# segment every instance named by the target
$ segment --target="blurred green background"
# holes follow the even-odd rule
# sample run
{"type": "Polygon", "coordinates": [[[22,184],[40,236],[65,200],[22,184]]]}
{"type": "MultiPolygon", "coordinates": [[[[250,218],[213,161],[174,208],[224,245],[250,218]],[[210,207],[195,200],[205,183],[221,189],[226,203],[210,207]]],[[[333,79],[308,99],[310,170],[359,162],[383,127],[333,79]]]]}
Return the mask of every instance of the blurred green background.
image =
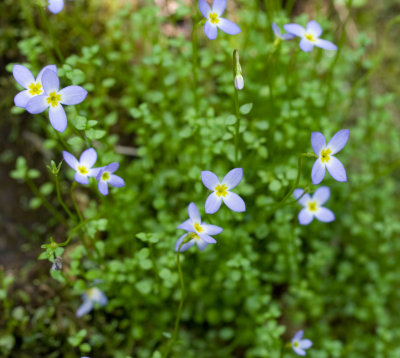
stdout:
{"type": "MultiPolygon", "coordinates": [[[[200,170],[211,170],[221,177],[236,165],[244,169],[244,179],[236,190],[245,200],[248,210],[241,215],[222,207],[218,213],[202,219],[225,229],[203,253],[194,247],[182,255],[186,295],[178,340],[170,356],[183,358],[268,357],[295,357],[295,353],[285,345],[299,328],[315,343],[306,355],[312,358],[375,358],[400,357],[400,223],[399,219],[400,179],[399,63],[400,5],[398,1],[253,0],[229,1],[224,16],[238,23],[243,33],[233,37],[220,32],[216,41],[207,40],[201,27],[198,31],[198,84],[193,81],[192,23],[201,19],[196,0],[69,0],[59,15],[49,14],[45,1],[1,0],[0,11],[0,357],[71,357],[161,358],[169,343],[180,295],[174,245],[182,232],[175,227],[186,219],[188,202],[195,201],[202,213],[208,190],[201,184],[200,170]],[[311,151],[310,132],[321,131],[329,138],[342,128],[350,128],[350,141],[338,156],[347,169],[348,183],[337,183],[327,175],[322,184],[331,187],[331,197],[326,206],[336,213],[336,221],[326,224],[316,221],[304,228],[296,222],[300,205],[294,204],[270,210],[287,193],[296,176],[298,154],[311,151]],[[126,188],[112,190],[108,197],[99,196],[95,185],[78,187],[74,195],[86,220],[84,234],[75,232],[57,200],[54,179],[45,166],[52,160],[61,162],[63,148],[77,155],[91,144],[99,153],[98,166],[117,160],[121,165],[117,174],[125,179],[126,188]],[[71,84],[84,86],[90,92],[82,105],[67,107],[68,129],[60,135],[52,129],[45,116],[33,115],[13,106],[13,98],[18,90],[11,73],[14,63],[25,64],[36,74],[44,65],[56,64],[63,87],[71,84]],[[335,42],[340,49],[332,54],[315,48],[311,53],[299,52],[297,39],[276,44],[270,23],[298,22],[303,25],[315,18],[324,28],[323,38],[335,42]],[[234,134],[236,122],[233,98],[232,50],[238,48],[246,86],[239,94],[241,113],[240,163],[235,163],[234,134]],[[110,304],[78,319],[74,315],[81,302],[80,295],[94,283],[106,293],[110,304]],[[52,271],[50,261],[37,259],[52,236],[56,242],[65,241],[70,234],[72,239],[62,254],[63,271],[52,271]],[[80,243],[83,234],[90,241],[89,254],[80,243]]],[[[74,175],[65,162],[59,175],[64,200],[73,211],[70,189],[74,175]]],[[[301,187],[309,186],[312,160],[307,160],[302,169],[301,187]]]]}

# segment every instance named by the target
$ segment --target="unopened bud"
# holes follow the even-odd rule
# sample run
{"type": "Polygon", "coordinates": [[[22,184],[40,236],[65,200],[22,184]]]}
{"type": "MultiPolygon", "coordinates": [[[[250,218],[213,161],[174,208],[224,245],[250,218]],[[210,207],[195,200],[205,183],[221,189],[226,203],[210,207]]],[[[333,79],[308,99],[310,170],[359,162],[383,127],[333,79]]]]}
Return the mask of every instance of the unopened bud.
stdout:
{"type": "Polygon", "coordinates": [[[244,80],[242,75],[240,74],[238,75],[236,75],[234,80],[235,88],[238,90],[242,90],[244,87],[244,80]]]}
{"type": "Polygon", "coordinates": [[[238,90],[242,90],[244,87],[244,80],[242,75],[242,71],[239,58],[239,53],[237,49],[235,49],[233,53],[233,66],[234,82],[235,88],[238,90]]]}
{"type": "Polygon", "coordinates": [[[62,259],[60,257],[56,257],[54,260],[53,264],[51,268],[51,269],[55,271],[59,271],[62,270],[62,259]]]}

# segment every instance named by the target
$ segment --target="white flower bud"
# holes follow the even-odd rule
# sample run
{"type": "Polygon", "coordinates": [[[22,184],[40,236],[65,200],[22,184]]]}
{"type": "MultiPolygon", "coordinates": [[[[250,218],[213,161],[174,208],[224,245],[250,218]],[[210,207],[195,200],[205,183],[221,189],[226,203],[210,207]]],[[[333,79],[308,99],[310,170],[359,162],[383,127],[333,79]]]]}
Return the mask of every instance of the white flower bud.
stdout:
{"type": "Polygon", "coordinates": [[[244,80],[242,75],[240,74],[239,74],[235,76],[234,83],[236,89],[238,90],[242,90],[244,87],[244,80]]]}

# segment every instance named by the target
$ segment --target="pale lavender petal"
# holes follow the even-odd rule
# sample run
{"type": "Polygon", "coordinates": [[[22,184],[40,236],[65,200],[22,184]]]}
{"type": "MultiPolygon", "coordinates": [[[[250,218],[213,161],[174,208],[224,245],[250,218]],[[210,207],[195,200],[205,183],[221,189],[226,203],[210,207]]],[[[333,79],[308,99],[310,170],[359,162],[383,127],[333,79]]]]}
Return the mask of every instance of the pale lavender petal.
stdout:
{"type": "Polygon", "coordinates": [[[272,23],[272,29],[276,37],[282,38],[281,33],[279,26],[276,23],[272,23]]]}
{"type": "Polygon", "coordinates": [[[195,242],[200,250],[202,251],[206,248],[209,243],[206,242],[201,240],[193,240],[193,242],[195,242]]]}
{"type": "Polygon", "coordinates": [[[216,240],[210,236],[206,234],[202,233],[197,233],[200,238],[204,241],[208,243],[216,243],[216,240]]]}
{"type": "Polygon", "coordinates": [[[195,231],[192,223],[191,219],[189,219],[185,221],[178,226],[177,225],[177,229],[182,229],[190,232],[194,232],[195,231]]]}
{"type": "Polygon", "coordinates": [[[344,182],[347,181],[347,178],[345,169],[343,165],[336,157],[332,156],[331,155],[329,161],[326,165],[328,171],[332,177],[336,180],[340,182],[344,182]]]}
{"type": "Polygon", "coordinates": [[[116,175],[112,174],[109,181],[108,182],[111,186],[120,188],[121,187],[125,186],[125,184],[124,180],[120,177],[116,175]]]}
{"type": "Polygon", "coordinates": [[[296,354],[303,356],[307,355],[306,354],[306,352],[302,349],[298,347],[293,346],[293,350],[294,350],[296,354]]]}
{"type": "Polygon", "coordinates": [[[49,116],[50,122],[54,129],[55,129],[60,132],[64,132],[67,126],[67,119],[65,111],[62,106],[63,105],[57,105],[56,107],[50,106],[49,109],[49,116]]]}
{"type": "Polygon", "coordinates": [[[94,177],[97,179],[95,180],[100,180],[101,174],[99,173],[104,171],[104,167],[99,167],[101,168],[93,168],[89,169],[89,173],[86,175],[90,177],[94,177]]]}
{"type": "Polygon", "coordinates": [[[108,300],[104,292],[99,289],[95,287],[91,290],[95,293],[92,293],[92,300],[102,306],[105,306],[108,302],[108,300]]]}
{"type": "Polygon", "coordinates": [[[208,19],[209,11],[210,13],[211,9],[209,5],[206,0],[199,0],[199,9],[201,13],[204,17],[208,19]]]}
{"type": "Polygon", "coordinates": [[[220,227],[215,225],[203,224],[202,225],[203,230],[204,228],[204,233],[210,235],[216,235],[222,232],[224,230],[220,227]]]}
{"type": "Polygon", "coordinates": [[[302,225],[306,225],[310,224],[313,219],[313,214],[306,208],[304,208],[299,212],[298,217],[299,223],[302,225]]]}
{"type": "Polygon", "coordinates": [[[333,212],[327,208],[321,207],[315,212],[315,216],[319,221],[326,222],[330,222],[335,220],[335,216],[333,212]]]}
{"type": "Polygon", "coordinates": [[[61,103],[67,105],[75,105],[81,103],[86,97],[88,92],[83,88],[79,86],[68,86],[58,92],[61,96],[61,103]]]}
{"type": "Polygon", "coordinates": [[[28,112],[32,114],[36,114],[41,113],[46,110],[49,105],[48,104],[46,100],[46,96],[44,95],[38,95],[40,96],[35,96],[30,99],[27,104],[25,108],[28,112]]]}
{"type": "Polygon", "coordinates": [[[315,191],[315,192],[313,196],[313,200],[315,200],[319,206],[321,206],[329,199],[330,195],[330,191],[329,187],[324,186],[319,188],[315,191]]]}
{"type": "Polygon", "coordinates": [[[89,184],[89,181],[88,177],[84,175],[79,173],[80,172],[76,172],[74,176],[75,181],[81,184],[85,185],[89,184]]]}
{"type": "Polygon", "coordinates": [[[313,343],[311,340],[307,339],[302,339],[304,340],[299,341],[300,348],[305,349],[310,349],[308,348],[312,347],[313,343]]]}
{"type": "Polygon", "coordinates": [[[109,164],[104,168],[107,172],[114,173],[119,167],[119,163],[117,162],[113,162],[109,164]]]}
{"type": "Polygon", "coordinates": [[[204,30],[207,37],[211,40],[215,40],[217,37],[217,27],[209,22],[211,21],[206,21],[205,25],[204,26],[204,30]]]}
{"type": "Polygon", "coordinates": [[[98,182],[98,188],[101,194],[105,196],[108,195],[108,186],[107,182],[101,180],[101,181],[98,182]]]}
{"type": "Polygon", "coordinates": [[[310,199],[310,195],[307,193],[302,196],[302,195],[304,192],[304,190],[302,189],[295,189],[293,193],[294,196],[296,200],[298,200],[298,202],[300,205],[305,206],[310,199]],[[300,198],[299,201],[298,198],[299,198],[300,198]]]}
{"type": "Polygon", "coordinates": [[[63,151],[62,153],[65,161],[72,169],[77,170],[79,163],[77,159],[70,153],[66,151],[63,151]]]}
{"type": "Polygon", "coordinates": [[[49,5],[48,7],[49,11],[55,14],[59,13],[63,9],[64,5],[64,0],[49,0],[49,5]]]}
{"type": "Polygon", "coordinates": [[[242,198],[238,195],[232,192],[228,192],[228,194],[224,197],[222,199],[227,206],[232,210],[236,212],[243,212],[247,209],[246,208],[245,204],[242,198]]]}
{"type": "Polygon", "coordinates": [[[44,67],[43,67],[41,71],[39,73],[36,79],[36,82],[40,82],[41,83],[42,78],[43,74],[46,70],[50,70],[56,73],[57,75],[57,69],[56,65],[48,65],[44,67]]]}
{"type": "Polygon", "coordinates": [[[225,10],[226,6],[227,0],[214,0],[212,7],[212,11],[218,14],[218,16],[221,16],[225,10]]]}
{"type": "MultiPolygon", "coordinates": [[[[182,252],[188,249],[194,245],[195,244],[195,240],[192,240],[182,245],[180,249],[180,252],[182,252]]],[[[188,234],[186,233],[180,237],[176,243],[175,248],[175,252],[177,252],[182,242],[188,234]]]]}
{"type": "Polygon", "coordinates": [[[318,156],[323,148],[326,146],[326,141],[325,137],[322,133],[318,132],[312,132],[311,135],[311,143],[314,153],[318,156]]]}
{"type": "Polygon", "coordinates": [[[302,51],[303,50],[305,52],[311,52],[314,46],[314,43],[304,38],[302,40],[301,38],[299,45],[302,51]]]}
{"type": "Polygon", "coordinates": [[[201,179],[204,185],[210,190],[214,191],[216,185],[220,184],[218,177],[212,172],[210,171],[202,171],[201,174],[201,179]]]}
{"type": "Polygon", "coordinates": [[[306,32],[306,31],[301,25],[292,23],[294,24],[287,24],[283,26],[284,30],[289,33],[299,37],[303,37],[303,36],[306,32]]]}
{"type": "Polygon", "coordinates": [[[327,146],[331,151],[330,155],[333,155],[339,152],[346,144],[349,138],[350,130],[346,129],[343,129],[338,132],[332,137],[327,146]]]}
{"type": "Polygon", "coordinates": [[[229,20],[224,18],[220,18],[218,24],[217,23],[218,28],[219,28],[226,33],[232,35],[236,35],[240,33],[241,31],[240,27],[233,22],[229,20]]]}
{"type": "Polygon", "coordinates": [[[219,209],[221,205],[222,201],[222,199],[215,194],[215,191],[208,196],[206,201],[205,204],[205,213],[208,214],[212,214],[216,213],[219,209]]]}
{"type": "Polygon", "coordinates": [[[24,90],[20,92],[14,97],[14,102],[15,106],[23,108],[25,108],[30,99],[34,97],[33,96],[29,94],[29,90],[24,90]]]}
{"type": "Polygon", "coordinates": [[[314,37],[318,38],[322,34],[322,30],[321,26],[315,21],[313,20],[309,22],[308,23],[306,29],[307,33],[311,33],[314,37]]]}
{"type": "Polygon", "coordinates": [[[93,302],[90,300],[85,300],[82,304],[78,309],[75,316],[80,317],[90,312],[93,308],[93,302]]]}
{"type": "Polygon", "coordinates": [[[35,81],[34,77],[29,69],[24,66],[20,65],[14,65],[13,68],[13,75],[15,79],[20,85],[26,89],[27,89],[30,84],[35,82],[35,81]]]}
{"type": "Polygon", "coordinates": [[[59,88],[59,79],[57,75],[54,71],[48,69],[43,72],[42,79],[42,83],[44,90],[46,94],[50,94],[52,92],[57,92],[59,88]]]}
{"type": "Polygon", "coordinates": [[[240,182],[242,180],[243,174],[243,169],[241,168],[237,168],[230,170],[225,176],[221,182],[226,185],[228,190],[230,190],[237,186],[240,182]]]}
{"type": "Polygon", "coordinates": [[[331,42],[326,40],[321,39],[317,39],[314,44],[315,44],[315,46],[319,47],[326,50],[333,50],[331,51],[337,50],[337,46],[331,42]]]}
{"type": "Polygon", "coordinates": [[[312,172],[311,175],[313,184],[316,185],[320,183],[323,179],[325,175],[325,172],[326,168],[324,164],[322,164],[321,160],[318,158],[315,162],[312,168],[312,172]]]}
{"type": "Polygon", "coordinates": [[[97,154],[95,150],[96,149],[90,148],[88,149],[86,149],[81,155],[79,160],[80,164],[90,168],[94,165],[97,159],[97,154]]]}
{"type": "Polygon", "coordinates": [[[288,33],[283,34],[281,37],[283,40],[289,40],[294,38],[295,36],[295,35],[288,33]]]}
{"type": "Polygon", "coordinates": [[[201,222],[201,217],[198,209],[196,205],[192,202],[191,202],[188,207],[188,212],[190,219],[194,222],[202,223],[201,222]]]}
{"type": "Polygon", "coordinates": [[[300,340],[303,336],[304,332],[303,330],[300,330],[296,332],[292,340],[292,342],[296,340],[300,340]]]}

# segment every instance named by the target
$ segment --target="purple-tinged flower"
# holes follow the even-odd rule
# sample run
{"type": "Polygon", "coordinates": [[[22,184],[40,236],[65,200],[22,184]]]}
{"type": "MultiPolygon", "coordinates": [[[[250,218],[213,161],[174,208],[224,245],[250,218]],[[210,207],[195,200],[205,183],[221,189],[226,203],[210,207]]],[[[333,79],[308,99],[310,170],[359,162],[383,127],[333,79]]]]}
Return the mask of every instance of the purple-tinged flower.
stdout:
{"type": "Polygon", "coordinates": [[[53,14],[57,14],[57,13],[61,12],[64,7],[64,0],[48,0],[49,4],[48,7],[49,11],[53,13],[53,14]]]}
{"type": "Polygon", "coordinates": [[[179,238],[177,242],[175,247],[175,251],[178,251],[179,247],[185,238],[190,241],[183,244],[180,251],[182,252],[193,246],[196,243],[200,250],[204,250],[207,245],[216,243],[216,240],[209,235],[216,235],[222,232],[224,230],[222,228],[215,225],[211,225],[207,224],[201,222],[201,217],[198,208],[193,202],[189,204],[188,209],[189,219],[184,222],[176,228],[181,229],[188,231],[179,238]]]}
{"type": "Polygon", "coordinates": [[[292,347],[295,353],[299,355],[303,356],[307,355],[305,350],[310,348],[313,344],[312,340],[306,339],[302,339],[303,335],[303,330],[301,330],[296,333],[291,342],[292,343],[292,347]]]}
{"type": "Polygon", "coordinates": [[[78,309],[76,313],[76,317],[80,317],[90,312],[93,308],[95,303],[97,303],[101,306],[105,306],[108,302],[107,298],[103,291],[102,291],[96,287],[95,287],[88,289],[82,296],[83,303],[82,304],[78,309]]]}
{"type": "Polygon", "coordinates": [[[236,89],[238,90],[242,90],[244,87],[244,79],[242,75],[243,74],[237,74],[234,79],[234,84],[236,89]]]}
{"type": "Polygon", "coordinates": [[[114,187],[121,187],[125,186],[125,182],[122,178],[118,176],[113,174],[119,167],[119,163],[115,162],[113,162],[106,166],[101,168],[99,168],[99,171],[96,177],[98,181],[98,186],[99,190],[102,195],[108,195],[108,184],[109,184],[114,187]]]}
{"type": "Polygon", "coordinates": [[[337,46],[331,42],[319,38],[322,33],[322,29],[320,25],[316,21],[312,20],[313,21],[308,22],[306,30],[301,25],[293,23],[291,24],[287,24],[283,26],[286,31],[291,34],[300,37],[301,39],[299,46],[305,52],[311,52],[314,46],[320,47],[320,48],[328,50],[337,50],[337,46]]]}
{"type": "Polygon", "coordinates": [[[13,65],[13,75],[16,81],[25,89],[17,94],[14,99],[15,106],[25,108],[29,100],[34,97],[43,94],[42,76],[45,70],[50,70],[56,73],[58,68],[54,65],[49,65],[44,67],[39,73],[36,80],[30,70],[24,66],[20,65],[13,65]]]}
{"type": "Polygon", "coordinates": [[[348,140],[350,132],[348,129],[343,129],[336,133],[326,146],[325,136],[319,132],[312,132],[311,137],[311,144],[314,152],[318,157],[312,168],[312,181],[314,185],[318,184],[324,179],[326,168],[328,171],[334,179],[340,182],[343,182],[347,181],[346,171],[343,165],[334,155],[340,151],[346,144],[348,140]]]}
{"type": "Polygon", "coordinates": [[[293,193],[296,200],[298,199],[298,203],[304,207],[299,213],[298,216],[299,223],[302,225],[307,225],[311,223],[314,217],[322,222],[330,222],[335,220],[335,217],[332,211],[322,206],[330,197],[330,188],[324,186],[317,189],[312,197],[307,193],[303,195],[304,191],[303,189],[295,189],[293,193]]]}
{"type": "Polygon", "coordinates": [[[217,27],[226,33],[231,35],[235,35],[241,32],[241,30],[236,24],[229,20],[224,18],[220,17],[225,10],[227,0],[214,0],[212,7],[212,9],[209,5],[206,0],[199,0],[199,9],[201,13],[207,20],[205,24],[204,29],[206,36],[211,40],[217,39],[217,27]]]}
{"type": "Polygon", "coordinates": [[[27,102],[26,110],[34,115],[42,112],[49,108],[49,116],[50,122],[54,129],[63,133],[67,125],[67,119],[65,111],[62,105],[73,105],[81,103],[87,97],[87,91],[83,88],[79,86],[69,86],[59,91],[59,79],[56,73],[50,70],[47,70],[43,72],[42,81],[44,93],[34,97],[27,102]]]}
{"type": "Polygon", "coordinates": [[[89,184],[89,180],[88,177],[96,177],[101,169],[99,168],[92,168],[95,163],[97,159],[97,153],[93,148],[89,148],[82,153],[80,157],[79,161],[71,154],[67,151],[63,151],[63,157],[69,166],[76,171],[74,178],[78,183],[85,184],[89,184]]]}
{"type": "Polygon", "coordinates": [[[240,196],[230,191],[232,189],[238,185],[242,179],[243,175],[243,168],[235,168],[228,172],[220,183],[218,177],[211,171],[201,171],[201,178],[203,183],[209,190],[214,191],[208,197],[205,204],[205,212],[208,214],[212,214],[218,211],[221,205],[222,201],[232,210],[236,212],[244,212],[246,208],[244,201],[240,196]]]}
{"type": "Polygon", "coordinates": [[[280,29],[278,25],[276,23],[272,23],[272,29],[276,37],[282,40],[288,40],[293,38],[294,36],[293,34],[289,33],[282,34],[280,29]]]}

